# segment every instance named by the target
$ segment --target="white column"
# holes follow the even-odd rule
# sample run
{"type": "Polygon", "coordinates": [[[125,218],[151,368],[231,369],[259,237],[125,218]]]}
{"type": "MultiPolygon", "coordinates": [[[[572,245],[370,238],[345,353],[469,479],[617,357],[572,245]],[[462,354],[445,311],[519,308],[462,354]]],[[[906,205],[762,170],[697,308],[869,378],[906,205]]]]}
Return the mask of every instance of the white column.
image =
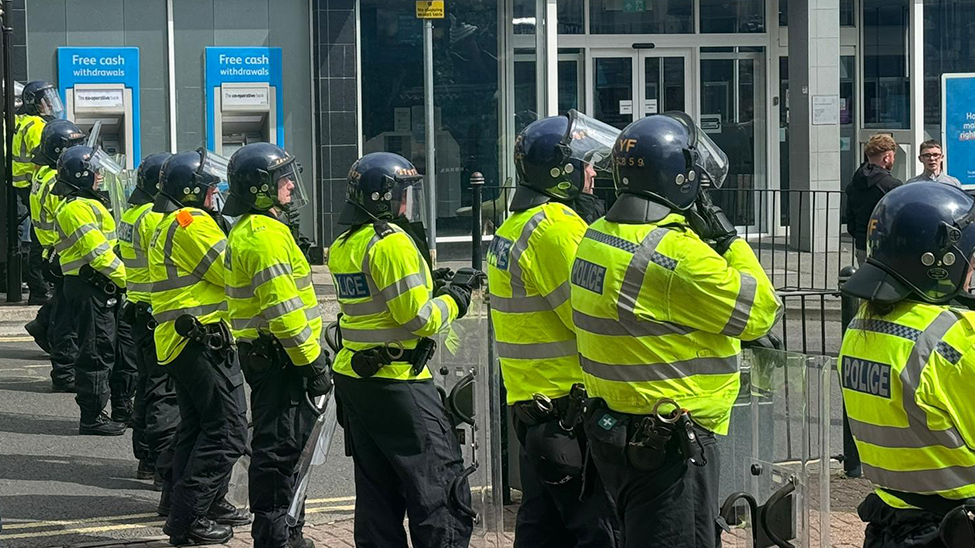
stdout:
{"type": "Polygon", "coordinates": [[[926,140],[924,128],[924,66],[923,19],[924,0],[912,0],[909,25],[909,40],[910,114],[910,124],[912,139],[912,147],[908,154],[909,160],[908,176],[913,177],[923,171],[923,166],[917,158],[917,152],[921,143],[926,140]]]}
{"type": "MultiPolygon", "coordinates": [[[[835,191],[840,189],[839,110],[839,0],[789,0],[789,11],[790,149],[790,189],[815,191],[835,191]]],[[[796,193],[790,204],[791,245],[805,251],[831,251],[839,248],[839,198],[814,193],[796,193]]]]}
{"type": "Polygon", "coordinates": [[[537,68],[536,72],[538,105],[540,117],[558,115],[558,83],[557,0],[536,0],[536,24],[535,28],[537,68]]]}

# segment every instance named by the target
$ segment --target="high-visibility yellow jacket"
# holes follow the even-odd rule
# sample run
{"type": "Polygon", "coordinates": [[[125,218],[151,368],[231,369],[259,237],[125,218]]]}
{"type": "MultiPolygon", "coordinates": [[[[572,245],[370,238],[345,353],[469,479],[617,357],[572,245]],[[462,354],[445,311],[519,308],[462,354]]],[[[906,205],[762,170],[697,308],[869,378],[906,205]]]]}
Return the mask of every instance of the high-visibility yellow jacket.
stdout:
{"type": "Polygon", "coordinates": [[[845,405],[866,478],[876,486],[878,495],[891,507],[906,508],[910,506],[884,489],[912,493],[938,495],[950,499],[975,498],[975,351],[975,312],[903,300],[889,313],[882,316],[871,314],[866,304],[862,306],[844,336],[840,356],[840,374],[845,405]]]}
{"type": "Polygon", "coordinates": [[[127,297],[129,301],[151,304],[150,296],[151,286],[148,263],[148,253],[153,234],[163,217],[161,213],[152,211],[152,202],[144,204],[130,206],[124,213],[118,227],[119,245],[119,252],[125,264],[127,279],[127,297]]]}
{"type": "Polygon", "coordinates": [[[692,418],[703,427],[720,434],[727,434],[731,410],[740,388],[740,340],[753,340],[766,334],[778,319],[782,307],[773,287],[750,247],[744,240],[734,241],[723,257],[719,255],[690,229],[682,215],[672,214],[655,224],[620,224],[601,219],[591,225],[577,251],[571,274],[571,300],[582,369],[589,395],[603,398],[610,408],[623,413],[649,414],[657,401],[668,397],[690,411],[692,418]]]}
{"type": "Polygon", "coordinates": [[[189,314],[205,325],[226,320],[227,305],[224,288],[225,283],[224,253],[226,245],[225,235],[211,216],[203,210],[195,208],[183,208],[166,214],[160,222],[150,245],[149,256],[149,271],[152,288],[150,296],[153,316],[157,323],[154,333],[158,362],[163,366],[175,360],[186,346],[187,340],[175,332],[175,320],[184,314],[189,314]]]}
{"type": "MultiPolygon", "coordinates": [[[[421,338],[432,336],[449,325],[459,313],[456,303],[448,296],[432,297],[433,280],[428,266],[411,238],[399,227],[389,223],[388,229],[379,229],[371,225],[362,226],[352,233],[344,233],[330,246],[328,263],[338,295],[338,300],[343,316],[340,323],[343,346],[333,362],[333,372],[358,378],[351,366],[352,352],[392,343],[392,348],[414,349],[421,338]]],[[[426,367],[416,377],[411,373],[412,366],[406,362],[395,362],[379,369],[375,377],[402,380],[429,379],[433,376],[426,367]]]]}
{"type": "Polygon", "coordinates": [[[56,170],[46,166],[39,166],[34,176],[31,188],[30,203],[30,211],[33,228],[42,247],[47,248],[53,248],[59,239],[55,224],[55,219],[57,211],[64,202],[64,198],[53,193],[52,189],[56,180],[56,170]]]}
{"type": "Polygon", "coordinates": [[[13,140],[13,172],[12,183],[15,188],[30,188],[36,166],[32,160],[33,151],[40,144],[42,131],[47,122],[43,117],[34,115],[17,115],[15,126],[15,132],[13,140]]]}
{"type": "Polygon", "coordinates": [[[229,323],[237,341],[254,341],[263,333],[269,333],[279,341],[295,366],[309,365],[321,356],[322,349],[319,342],[322,329],[322,320],[311,277],[311,269],[288,227],[276,219],[260,214],[247,214],[238,220],[229,234],[225,258],[229,323]]]}
{"type": "Polygon", "coordinates": [[[82,266],[88,264],[93,269],[108,277],[120,288],[126,288],[125,270],[124,265],[114,250],[117,241],[115,220],[102,203],[95,199],[71,196],[66,198],[65,202],[58,211],[55,224],[59,237],[56,247],[62,272],[66,276],[77,276],[82,266]]]}
{"type": "Polygon", "coordinates": [[[571,208],[558,203],[546,203],[512,215],[498,229],[487,254],[491,309],[497,350],[505,381],[508,404],[531,400],[535,392],[553,399],[567,395],[573,384],[583,382],[569,300],[569,275],[578,246],[588,226],[571,208]]]}

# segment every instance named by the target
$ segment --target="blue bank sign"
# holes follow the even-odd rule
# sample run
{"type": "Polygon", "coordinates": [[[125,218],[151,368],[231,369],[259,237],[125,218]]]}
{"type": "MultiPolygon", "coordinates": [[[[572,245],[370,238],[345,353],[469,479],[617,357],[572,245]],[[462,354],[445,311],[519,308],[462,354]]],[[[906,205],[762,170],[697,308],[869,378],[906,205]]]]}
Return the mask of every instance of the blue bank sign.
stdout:
{"type": "Polygon", "coordinates": [[[975,185],[975,72],[965,74],[943,74],[942,79],[942,140],[944,144],[945,162],[945,170],[960,181],[964,185],[975,185]]]}
{"type": "Polygon", "coordinates": [[[132,114],[133,150],[129,152],[135,166],[141,161],[140,66],[139,48],[135,47],[58,47],[58,85],[62,101],[66,99],[68,90],[80,84],[122,84],[126,88],[131,90],[132,114]]]}
{"type": "Polygon", "coordinates": [[[221,129],[215,127],[215,96],[219,91],[220,86],[226,83],[266,83],[275,90],[276,101],[273,107],[276,113],[276,127],[268,128],[276,134],[276,141],[279,146],[284,147],[284,127],[282,77],[282,48],[256,47],[206,47],[206,78],[207,144],[209,149],[213,151],[215,144],[214,135],[221,129]]]}

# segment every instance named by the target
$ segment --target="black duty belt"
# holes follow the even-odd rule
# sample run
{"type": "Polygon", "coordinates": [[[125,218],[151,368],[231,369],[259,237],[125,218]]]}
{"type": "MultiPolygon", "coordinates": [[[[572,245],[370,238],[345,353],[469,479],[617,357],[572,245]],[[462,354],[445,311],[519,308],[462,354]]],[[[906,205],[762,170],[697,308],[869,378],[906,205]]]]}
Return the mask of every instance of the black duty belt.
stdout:
{"type": "Polygon", "coordinates": [[[511,406],[518,418],[528,426],[533,426],[554,420],[561,420],[563,428],[570,430],[576,426],[581,419],[587,395],[584,387],[581,383],[577,383],[572,386],[568,395],[553,399],[538,393],[534,394],[531,401],[517,402],[511,406]]]}
{"type": "Polygon", "coordinates": [[[374,376],[381,368],[394,362],[407,362],[411,364],[413,376],[419,375],[436,351],[436,342],[432,339],[424,338],[419,341],[414,349],[406,349],[399,345],[385,345],[362,350],[354,351],[351,360],[351,365],[356,374],[361,377],[366,378],[374,376]]]}

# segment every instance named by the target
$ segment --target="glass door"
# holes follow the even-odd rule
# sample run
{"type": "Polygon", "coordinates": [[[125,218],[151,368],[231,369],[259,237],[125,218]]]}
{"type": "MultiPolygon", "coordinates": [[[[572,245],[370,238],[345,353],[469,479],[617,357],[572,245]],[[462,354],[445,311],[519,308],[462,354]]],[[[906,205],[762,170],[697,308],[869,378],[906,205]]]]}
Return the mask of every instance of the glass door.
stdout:
{"type": "Polygon", "coordinates": [[[692,101],[688,83],[689,61],[689,51],[671,50],[641,50],[638,55],[640,71],[639,79],[642,83],[642,92],[638,103],[640,117],[670,111],[679,111],[688,112],[692,101]]]}
{"type": "Polygon", "coordinates": [[[634,84],[638,79],[636,52],[632,50],[596,50],[591,52],[591,78],[590,94],[591,108],[588,109],[594,117],[608,124],[621,129],[633,121],[637,112],[635,104],[636,97],[634,84]]]}

